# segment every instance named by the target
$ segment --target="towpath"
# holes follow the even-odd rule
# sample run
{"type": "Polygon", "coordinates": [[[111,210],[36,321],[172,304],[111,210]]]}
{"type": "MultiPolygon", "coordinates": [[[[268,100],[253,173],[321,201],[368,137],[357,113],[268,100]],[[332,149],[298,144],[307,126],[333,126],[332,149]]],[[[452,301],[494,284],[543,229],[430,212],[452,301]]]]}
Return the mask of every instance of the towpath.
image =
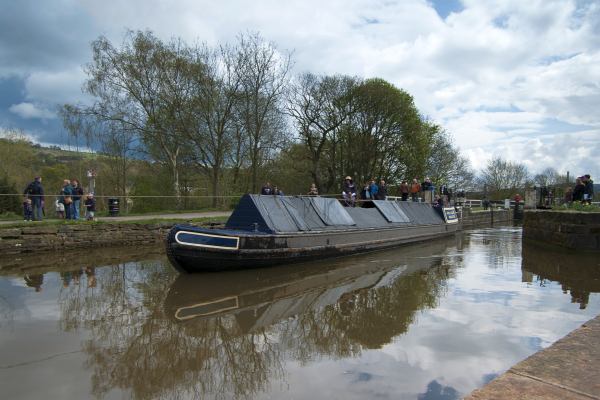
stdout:
{"type": "MultiPolygon", "coordinates": [[[[231,213],[231,211],[208,211],[206,212],[182,213],[160,214],[149,214],[129,216],[103,217],[98,217],[97,220],[107,222],[135,221],[159,219],[178,220],[187,220],[201,218],[228,217],[231,213]]],[[[27,222],[16,220],[8,220],[4,221],[0,221],[0,225],[9,225],[21,222],[25,223],[27,222]]]]}

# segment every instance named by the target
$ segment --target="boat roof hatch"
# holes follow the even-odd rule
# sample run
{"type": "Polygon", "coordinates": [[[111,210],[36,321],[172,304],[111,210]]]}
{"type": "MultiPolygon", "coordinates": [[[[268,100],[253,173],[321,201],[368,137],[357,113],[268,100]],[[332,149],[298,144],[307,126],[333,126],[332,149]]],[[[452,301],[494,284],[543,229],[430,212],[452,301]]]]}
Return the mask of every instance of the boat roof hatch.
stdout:
{"type": "Polygon", "coordinates": [[[288,209],[280,196],[261,196],[255,199],[256,205],[261,209],[261,213],[271,229],[275,231],[284,232],[292,232],[300,230],[307,230],[306,225],[299,218],[295,218],[288,209]]]}
{"type": "Polygon", "coordinates": [[[409,217],[412,223],[423,224],[441,224],[445,222],[440,216],[433,208],[430,204],[405,201],[399,201],[401,202],[396,202],[397,206],[409,217]]]}
{"type": "Polygon", "coordinates": [[[410,220],[398,205],[396,201],[377,200],[373,200],[374,205],[385,218],[388,222],[399,223],[410,223],[410,220]]]}
{"type": "Polygon", "coordinates": [[[355,225],[355,222],[337,199],[320,197],[311,197],[310,200],[312,205],[319,216],[327,226],[351,226],[355,225]]]}

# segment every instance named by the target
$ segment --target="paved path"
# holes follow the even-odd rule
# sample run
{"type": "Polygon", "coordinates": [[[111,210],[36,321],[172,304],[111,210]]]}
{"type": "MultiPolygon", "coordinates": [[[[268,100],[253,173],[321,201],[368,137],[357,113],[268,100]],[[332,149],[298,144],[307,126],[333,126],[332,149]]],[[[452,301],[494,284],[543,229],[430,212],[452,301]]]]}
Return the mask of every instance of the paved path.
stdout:
{"type": "Polygon", "coordinates": [[[504,374],[497,378],[481,389],[475,391],[464,399],[468,400],[496,399],[501,400],[515,399],[538,400],[571,400],[600,400],[600,315],[599,315],[547,348],[533,355],[514,366],[504,374]]]}
{"type": "MultiPolygon", "coordinates": [[[[199,218],[228,217],[231,213],[231,211],[212,211],[208,212],[183,213],[165,214],[150,214],[130,216],[106,217],[98,217],[97,220],[106,222],[115,221],[113,222],[126,221],[146,220],[155,219],[165,219],[174,220],[176,219],[187,220],[199,218]]],[[[20,222],[24,224],[32,223],[18,220],[10,220],[6,221],[0,221],[0,225],[15,224],[20,222]]]]}

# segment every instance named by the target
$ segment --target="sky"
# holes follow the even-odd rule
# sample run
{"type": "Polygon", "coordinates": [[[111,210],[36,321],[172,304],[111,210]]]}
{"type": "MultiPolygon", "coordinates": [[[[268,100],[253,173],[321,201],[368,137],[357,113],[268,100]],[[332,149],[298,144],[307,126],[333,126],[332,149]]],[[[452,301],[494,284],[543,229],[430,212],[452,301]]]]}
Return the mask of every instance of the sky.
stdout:
{"type": "Polygon", "coordinates": [[[381,77],[411,94],[422,114],[442,126],[475,170],[480,171],[493,156],[525,164],[533,174],[551,166],[563,174],[600,176],[600,0],[434,0],[288,0],[223,1],[193,0],[168,1],[160,0],[97,1],[91,0],[0,0],[0,115],[0,129],[21,129],[34,141],[45,144],[72,145],[56,112],[59,104],[91,101],[80,89],[86,78],[83,66],[91,61],[90,43],[103,34],[115,45],[122,43],[126,30],[150,30],[163,41],[179,36],[189,43],[202,42],[212,45],[234,42],[238,33],[259,32],[280,50],[293,52],[294,73],[345,74],[367,78],[381,77]]]}

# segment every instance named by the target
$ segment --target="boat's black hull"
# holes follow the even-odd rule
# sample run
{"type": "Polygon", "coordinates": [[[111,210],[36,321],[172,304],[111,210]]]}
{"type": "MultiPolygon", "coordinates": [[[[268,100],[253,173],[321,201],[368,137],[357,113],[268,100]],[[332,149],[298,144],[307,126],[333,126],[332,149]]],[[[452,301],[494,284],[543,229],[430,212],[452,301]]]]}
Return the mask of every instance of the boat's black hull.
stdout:
{"type": "Polygon", "coordinates": [[[250,233],[214,231],[198,228],[182,226],[174,227],[168,237],[167,253],[174,267],[183,272],[218,271],[230,269],[256,268],[342,256],[388,248],[410,243],[429,240],[451,234],[460,229],[460,224],[436,224],[428,225],[393,227],[377,229],[350,229],[342,231],[314,232],[306,232],[290,234],[264,234],[254,235],[250,233]],[[237,248],[185,244],[177,240],[178,232],[186,232],[199,236],[205,235],[210,236],[216,232],[220,238],[235,237],[237,241],[237,248]]]}

